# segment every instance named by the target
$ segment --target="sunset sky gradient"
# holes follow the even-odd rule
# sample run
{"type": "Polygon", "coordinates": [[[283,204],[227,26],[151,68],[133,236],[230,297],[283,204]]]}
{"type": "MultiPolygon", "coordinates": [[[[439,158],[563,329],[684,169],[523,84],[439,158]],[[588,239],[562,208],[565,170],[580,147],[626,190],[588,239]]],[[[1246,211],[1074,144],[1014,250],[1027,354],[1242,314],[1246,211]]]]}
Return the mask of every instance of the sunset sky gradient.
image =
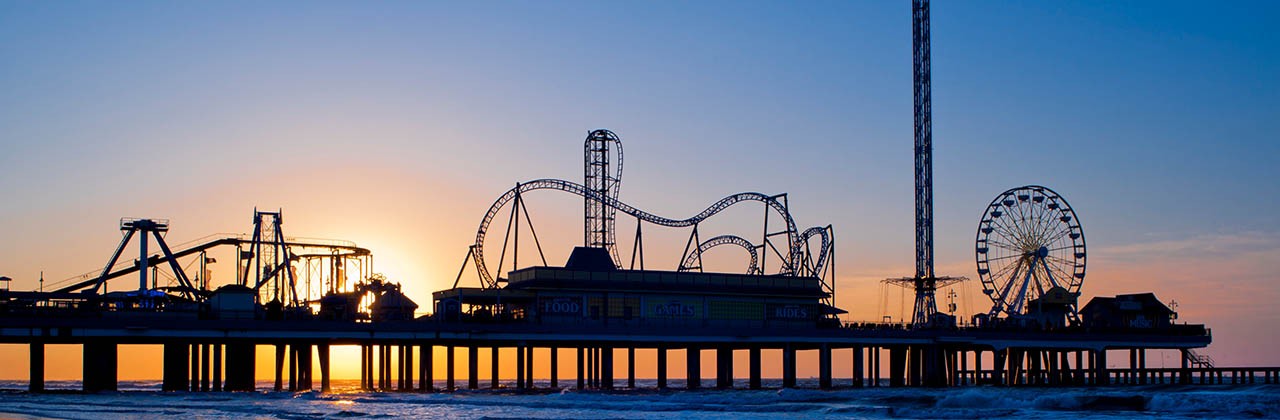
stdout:
{"type": "MultiPolygon", "coordinates": [[[[375,269],[397,282],[425,309],[432,291],[450,287],[486,208],[517,181],[553,177],[582,182],[582,141],[589,129],[608,128],[619,134],[627,150],[621,200],[656,214],[684,218],[731,192],[789,193],[790,207],[800,226],[835,225],[839,303],[854,321],[899,317],[904,294],[883,291],[878,280],[913,272],[911,17],[909,2],[147,2],[2,2],[0,16],[0,274],[14,278],[13,289],[35,289],[41,270],[50,282],[102,267],[119,240],[119,217],[170,218],[170,244],[217,233],[249,231],[253,207],[283,210],[287,235],[349,239],[375,251],[375,269]]],[[[1273,126],[1280,118],[1278,4],[1274,2],[938,2],[932,6],[934,170],[938,274],[975,277],[973,236],[985,204],[1007,188],[1028,184],[1048,185],[1068,199],[1083,223],[1090,256],[1083,297],[1152,291],[1164,302],[1177,301],[1181,321],[1207,323],[1214,331],[1210,354],[1222,365],[1280,365],[1280,286],[1273,264],[1280,260],[1280,145],[1273,126]]],[[[541,191],[526,198],[550,263],[559,265],[582,239],[581,198],[541,191]]],[[[649,267],[673,269],[688,231],[644,231],[649,267]]],[[[702,233],[759,236],[759,207],[731,211],[702,233]]],[[[961,287],[964,313],[984,311],[990,304],[977,284],[961,287]]],[[[77,351],[51,348],[51,359],[69,361],[48,374],[79,377],[77,351]]],[[[717,249],[713,264],[729,269],[741,266],[741,255],[717,249]]],[[[634,221],[623,218],[617,230],[627,253],[634,221]]],[[[25,378],[26,366],[5,366],[0,377],[25,378]]],[[[0,346],[0,356],[26,354],[23,346],[0,346]]],[[[227,267],[216,267],[215,284],[232,281],[227,267]]]]}

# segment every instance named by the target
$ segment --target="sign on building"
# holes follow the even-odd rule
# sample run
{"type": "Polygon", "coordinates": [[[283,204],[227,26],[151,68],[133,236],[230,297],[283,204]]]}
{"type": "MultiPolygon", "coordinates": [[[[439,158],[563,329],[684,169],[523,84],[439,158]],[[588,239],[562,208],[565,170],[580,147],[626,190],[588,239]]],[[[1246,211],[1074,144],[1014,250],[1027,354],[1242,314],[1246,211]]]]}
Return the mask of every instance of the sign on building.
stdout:
{"type": "Polygon", "coordinates": [[[539,311],[544,315],[581,315],[583,311],[582,297],[544,297],[539,299],[539,311]]]}

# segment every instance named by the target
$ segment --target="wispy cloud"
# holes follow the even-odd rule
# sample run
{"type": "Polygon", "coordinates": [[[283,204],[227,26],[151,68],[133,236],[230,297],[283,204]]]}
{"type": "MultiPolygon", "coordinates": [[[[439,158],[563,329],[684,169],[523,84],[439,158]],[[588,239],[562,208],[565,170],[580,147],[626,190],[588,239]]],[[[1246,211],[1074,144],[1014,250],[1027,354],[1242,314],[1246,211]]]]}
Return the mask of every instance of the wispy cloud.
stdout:
{"type": "Polygon", "coordinates": [[[1202,235],[1186,238],[1164,240],[1108,246],[1089,250],[1090,257],[1106,260],[1123,261],[1132,261],[1148,259],[1177,258],[1212,258],[1236,256],[1242,254],[1263,253],[1280,251],[1280,233],[1254,232],[1202,235]]]}

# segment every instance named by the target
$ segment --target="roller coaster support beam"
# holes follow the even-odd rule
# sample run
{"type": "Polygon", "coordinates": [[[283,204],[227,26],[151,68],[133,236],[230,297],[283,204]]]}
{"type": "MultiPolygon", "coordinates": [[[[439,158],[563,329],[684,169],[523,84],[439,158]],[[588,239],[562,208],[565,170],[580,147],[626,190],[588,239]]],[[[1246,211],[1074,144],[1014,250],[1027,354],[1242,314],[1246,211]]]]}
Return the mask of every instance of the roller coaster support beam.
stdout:
{"type": "Polygon", "coordinates": [[[695,223],[681,255],[680,266],[680,271],[696,269],[699,273],[703,271],[703,262],[698,247],[701,243],[698,232],[698,224],[695,223]],[[696,260],[696,266],[692,265],[686,266],[685,261],[691,261],[696,260]],[[696,254],[690,254],[691,249],[696,254]]]}
{"type": "Polygon", "coordinates": [[[637,252],[639,256],[640,270],[644,270],[644,259],[643,248],[642,229],[643,221],[639,218],[637,218],[636,232],[634,239],[631,260],[630,269],[634,270],[636,268],[637,252]]]}
{"type": "Polygon", "coordinates": [[[148,268],[153,262],[148,251],[149,236],[154,237],[180,284],[184,297],[195,298],[195,288],[182,269],[177,263],[161,234],[168,231],[168,220],[161,220],[125,218],[120,220],[120,229],[126,233],[102,272],[94,283],[93,293],[97,294],[111,276],[111,269],[118,260],[124,249],[137,232],[141,232],[139,239],[140,256],[136,268],[139,273],[139,293],[148,290],[148,268]]]}

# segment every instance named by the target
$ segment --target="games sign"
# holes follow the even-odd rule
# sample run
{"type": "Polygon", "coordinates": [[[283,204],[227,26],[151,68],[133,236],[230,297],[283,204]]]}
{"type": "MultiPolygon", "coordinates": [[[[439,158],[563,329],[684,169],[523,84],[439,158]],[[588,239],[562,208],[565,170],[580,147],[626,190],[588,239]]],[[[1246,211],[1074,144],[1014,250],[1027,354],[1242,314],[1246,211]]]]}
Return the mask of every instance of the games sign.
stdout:
{"type": "Polygon", "coordinates": [[[652,299],[647,302],[646,308],[650,317],[661,318],[693,318],[697,317],[700,311],[701,305],[701,301],[689,301],[678,299],[652,299]]]}

